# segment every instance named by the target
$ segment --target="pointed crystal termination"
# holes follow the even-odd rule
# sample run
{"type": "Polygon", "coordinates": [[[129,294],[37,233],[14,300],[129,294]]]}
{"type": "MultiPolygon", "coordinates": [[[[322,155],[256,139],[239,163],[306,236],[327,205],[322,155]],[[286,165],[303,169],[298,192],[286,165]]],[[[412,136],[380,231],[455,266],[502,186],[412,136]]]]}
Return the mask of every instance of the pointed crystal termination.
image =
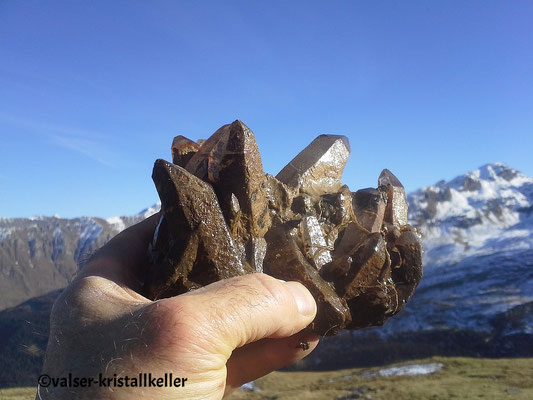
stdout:
{"type": "Polygon", "coordinates": [[[299,186],[301,190],[308,192],[335,192],[339,190],[342,185],[341,180],[341,176],[349,156],[350,152],[350,145],[347,137],[338,135],[320,135],[315,139],[277,174],[276,178],[282,182],[290,186],[295,187],[299,186]]]}
{"type": "Polygon", "coordinates": [[[218,205],[216,196],[210,185],[202,181],[182,168],[163,160],[156,160],[152,176],[160,197],[162,205],[163,218],[158,227],[154,250],[157,256],[154,274],[150,275],[144,286],[151,299],[173,295],[223,279],[244,274],[245,272],[218,205]]]}
{"type": "Polygon", "coordinates": [[[238,119],[230,125],[225,125],[214,133],[191,159],[186,167],[188,171],[202,179],[212,183],[218,198],[223,214],[227,221],[233,238],[247,249],[246,254],[246,260],[250,266],[257,270],[259,258],[255,256],[261,254],[259,241],[255,240],[263,237],[271,224],[268,208],[267,179],[263,170],[261,159],[255,138],[251,130],[238,119]],[[236,203],[238,203],[240,212],[235,212],[236,203]]]}
{"type": "Polygon", "coordinates": [[[265,272],[279,279],[290,281],[297,281],[303,284],[311,293],[317,302],[317,316],[308,328],[314,333],[320,335],[334,335],[350,323],[351,317],[345,301],[339,297],[330,284],[323,280],[316,268],[309,264],[299,249],[294,238],[289,231],[289,226],[278,225],[267,233],[266,239],[269,244],[265,260],[265,272]]]}
{"type": "Polygon", "coordinates": [[[244,228],[254,237],[263,237],[270,226],[270,220],[268,210],[267,183],[255,137],[250,129],[238,120],[229,125],[225,125],[209,138],[187,165],[187,170],[202,179],[207,180],[213,184],[219,198],[224,215],[229,217],[232,206],[232,194],[236,196],[241,210],[244,215],[244,228]]]}
{"type": "Polygon", "coordinates": [[[396,225],[408,225],[408,205],[406,199],[404,187],[393,173],[387,169],[384,169],[381,173],[378,179],[378,184],[380,188],[383,188],[387,195],[387,205],[385,210],[384,221],[396,225]]]}
{"type": "Polygon", "coordinates": [[[199,144],[183,136],[180,135],[175,137],[172,143],[171,149],[172,155],[172,159],[174,164],[179,166],[184,167],[194,154],[199,150],[200,146],[199,144]]]}
{"type": "Polygon", "coordinates": [[[385,212],[387,202],[386,197],[383,192],[372,188],[365,189],[362,189],[352,194],[353,208],[358,223],[370,232],[380,232],[385,212]]]}
{"type": "Polygon", "coordinates": [[[185,167],[188,171],[204,181],[208,181],[208,171],[216,168],[215,164],[217,160],[213,155],[224,151],[224,144],[227,143],[229,137],[231,124],[226,124],[221,127],[206,140],[201,145],[199,149],[191,158],[185,167]],[[220,150],[215,147],[223,147],[220,150]]]}

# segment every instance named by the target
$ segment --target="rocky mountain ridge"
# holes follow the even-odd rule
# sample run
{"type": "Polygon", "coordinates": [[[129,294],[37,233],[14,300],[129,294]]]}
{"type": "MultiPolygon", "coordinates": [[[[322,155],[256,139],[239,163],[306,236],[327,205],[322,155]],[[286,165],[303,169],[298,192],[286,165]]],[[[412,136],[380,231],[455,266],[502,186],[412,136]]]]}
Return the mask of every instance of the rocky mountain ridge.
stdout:
{"type": "Polygon", "coordinates": [[[470,256],[491,254],[495,252],[533,249],[533,179],[502,163],[491,163],[457,177],[448,182],[442,181],[408,195],[410,222],[421,230],[424,236],[425,262],[429,265],[440,265],[458,261],[470,256]]]}
{"type": "Polygon", "coordinates": [[[122,230],[157,212],[158,208],[157,204],[133,216],[114,217],[107,219],[92,217],[85,217],[70,219],[55,217],[36,216],[28,218],[0,218],[0,294],[0,310],[13,306],[26,300],[66,286],[76,272],[79,264],[93,252],[122,230]]]}

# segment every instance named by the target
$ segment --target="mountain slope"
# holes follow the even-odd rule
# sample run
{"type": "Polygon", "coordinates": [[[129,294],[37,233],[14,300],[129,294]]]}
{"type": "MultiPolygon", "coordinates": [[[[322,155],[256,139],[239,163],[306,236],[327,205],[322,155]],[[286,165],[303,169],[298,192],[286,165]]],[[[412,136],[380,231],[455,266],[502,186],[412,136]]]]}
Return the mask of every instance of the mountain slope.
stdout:
{"type": "Polygon", "coordinates": [[[425,263],[431,265],[448,264],[473,255],[481,255],[504,251],[533,249],[533,179],[501,163],[492,163],[447,182],[441,181],[432,186],[421,189],[408,196],[410,221],[424,233],[425,263]]]}
{"type": "Polygon", "coordinates": [[[157,205],[131,217],[114,217],[107,220],[91,217],[64,219],[55,217],[7,218],[0,218],[0,294],[0,310],[17,304],[28,299],[66,286],[77,271],[79,263],[123,229],[140,221],[158,210],[157,205]]]}

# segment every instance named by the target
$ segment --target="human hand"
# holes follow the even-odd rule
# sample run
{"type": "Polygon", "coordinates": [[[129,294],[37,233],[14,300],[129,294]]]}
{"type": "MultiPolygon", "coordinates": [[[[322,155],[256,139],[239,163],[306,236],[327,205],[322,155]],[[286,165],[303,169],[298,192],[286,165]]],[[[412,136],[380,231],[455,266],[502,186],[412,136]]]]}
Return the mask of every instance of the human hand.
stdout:
{"type": "Polygon", "coordinates": [[[146,249],[153,234],[158,214],[118,234],[92,258],[54,304],[51,316],[50,334],[43,370],[50,378],[73,377],[98,378],[100,373],[105,377],[136,377],[141,373],[150,373],[156,378],[172,373],[173,377],[187,378],[180,387],[98,387],[98,380],[89,387],[38,387],[37,399],[70,399],[74,398],[101,399],[166,399],[189,398],[218,399],[241,385],[301,359],[310,353],[318,343],[318,337],[300,331],[313,321],[316,313],[316,303],[307,289],[298,282],[284,282],[264,274],[251,274],[217,282],[200,289],[176,297],[152,301],[139,294],[147,263],[146,249]],[[301,342],[309,342],[309,348],[305,350],[300,347],[301,342]]]}

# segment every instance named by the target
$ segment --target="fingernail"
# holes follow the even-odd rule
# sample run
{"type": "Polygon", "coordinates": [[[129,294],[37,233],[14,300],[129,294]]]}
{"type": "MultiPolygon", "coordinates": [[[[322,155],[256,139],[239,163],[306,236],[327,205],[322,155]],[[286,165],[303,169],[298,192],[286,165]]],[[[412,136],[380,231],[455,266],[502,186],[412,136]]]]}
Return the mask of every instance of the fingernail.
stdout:
{"type": "Polygon", "coordinates": [[[297,304],[298,310],[302,315],[307,316],[314,316],[316,313],[316,303],[313,297],[309,291],[303,285],[298,282],[287,282],[286,284],[293,296],[297,304]]]}

